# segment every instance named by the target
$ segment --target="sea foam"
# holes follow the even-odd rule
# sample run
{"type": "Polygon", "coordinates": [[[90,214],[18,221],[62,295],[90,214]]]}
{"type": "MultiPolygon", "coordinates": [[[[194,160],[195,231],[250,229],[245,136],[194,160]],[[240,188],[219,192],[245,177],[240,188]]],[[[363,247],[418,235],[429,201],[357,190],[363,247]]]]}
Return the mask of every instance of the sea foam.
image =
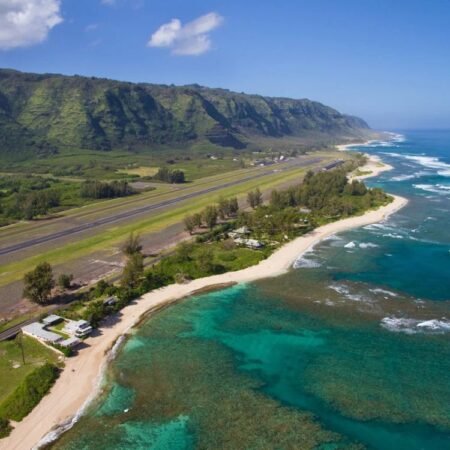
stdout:
{"type": "Polygon", "coordinates": [[[400,332],[407,334],[426,333],[443,333],[450,332],[450,321],[445,318],[441,319],[433,319],[424,321],[422,320],[410,318],[386,317],[381,320],[381,326],[389,331],[400,332]]]}

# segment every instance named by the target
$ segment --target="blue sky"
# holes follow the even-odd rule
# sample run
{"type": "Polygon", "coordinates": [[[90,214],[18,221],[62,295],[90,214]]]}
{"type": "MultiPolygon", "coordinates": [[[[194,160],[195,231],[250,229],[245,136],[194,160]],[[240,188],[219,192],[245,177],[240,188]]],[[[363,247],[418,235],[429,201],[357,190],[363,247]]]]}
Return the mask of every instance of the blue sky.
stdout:
{"type": "Polygon", "coordinates": [[[204,85],[266,95],[315,99],[347,113],[363,116],[374,127],[382,129],[415,128],[450,128],[450,2],[446,0],[309,0],[226,0],[2,0],[0,7],[0,67],[8,67],[26,71],[102,76],[122,80],[181,84],[198,83],[204,85]]]}

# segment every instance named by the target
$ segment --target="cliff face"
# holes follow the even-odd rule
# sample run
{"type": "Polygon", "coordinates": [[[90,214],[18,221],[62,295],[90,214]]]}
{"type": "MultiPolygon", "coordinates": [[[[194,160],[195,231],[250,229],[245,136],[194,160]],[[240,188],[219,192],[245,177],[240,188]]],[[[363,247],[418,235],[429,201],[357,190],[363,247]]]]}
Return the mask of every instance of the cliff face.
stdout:
{"type": "Polygon", "coordinates": [[[173,145],[202,141],[239,149],[254,141],[269,138],[329,139],[361,137],[370,130],[368,125],[361,119],[345,115],[320,103],[304,99],[299,100],[248,95],[221,89],[211,89],[195,85],[178,87],[161,85],[139,84],[102,79],[73,76],[28,74],[10,70],[0,70],[0,154],[25,153],[31,156],[56,152],[59,148],[108,150],[113,149],[151,148],[160,145],[173,145]]]}

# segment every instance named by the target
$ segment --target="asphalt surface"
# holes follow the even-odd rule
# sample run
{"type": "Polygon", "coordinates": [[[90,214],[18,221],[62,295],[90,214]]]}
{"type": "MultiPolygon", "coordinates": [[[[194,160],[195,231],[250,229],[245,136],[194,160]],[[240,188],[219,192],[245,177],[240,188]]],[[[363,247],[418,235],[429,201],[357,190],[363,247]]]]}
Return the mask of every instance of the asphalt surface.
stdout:
{"type": "Polygon", "coordinates": [[[114,223],[121,220],[134,217],[145,213],[175,204],[209,193],[240,184],[244,182],[264,177],[274,173],[286,171],[296,167],[302,167],[318,163],[323,159],[317,157],[304,160],[298,161],[285,167],[277,169],[276,167],[271,171],[260,173],[234,181],[218,185],[195,192],[183,195],[179,197],[154,204],[127,211],[93,221],[43,236],[25,241],[9,246],[0,249],[0,255],[7,255],[18,251],[36,246],[40,244],[49,242],[101,226],[114,223]]]}

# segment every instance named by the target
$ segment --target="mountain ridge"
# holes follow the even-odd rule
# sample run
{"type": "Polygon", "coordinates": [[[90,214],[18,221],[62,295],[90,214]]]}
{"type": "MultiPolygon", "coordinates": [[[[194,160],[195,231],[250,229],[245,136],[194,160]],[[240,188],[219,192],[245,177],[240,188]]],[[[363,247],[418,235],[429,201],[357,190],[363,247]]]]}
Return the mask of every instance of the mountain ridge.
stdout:
{"type": "Polygon", "coordinates": [[[180,86],[145,83],[134,83],[94,77],[26,73],[10,69],[0,69],[0,155],[48,156],[65,148],[105,150],[120,149],[129,150],[205,142],[218,146],[240,149],[272,139],[287,138],[303,142],[314,140],[332,141],[365,137],[371,131],[365,120],[341,113],[321,103],[307,99],[292,99],[284,97],[272,97],[234,92],[227,89],[200,86],[195,84],[180,86]]]}

